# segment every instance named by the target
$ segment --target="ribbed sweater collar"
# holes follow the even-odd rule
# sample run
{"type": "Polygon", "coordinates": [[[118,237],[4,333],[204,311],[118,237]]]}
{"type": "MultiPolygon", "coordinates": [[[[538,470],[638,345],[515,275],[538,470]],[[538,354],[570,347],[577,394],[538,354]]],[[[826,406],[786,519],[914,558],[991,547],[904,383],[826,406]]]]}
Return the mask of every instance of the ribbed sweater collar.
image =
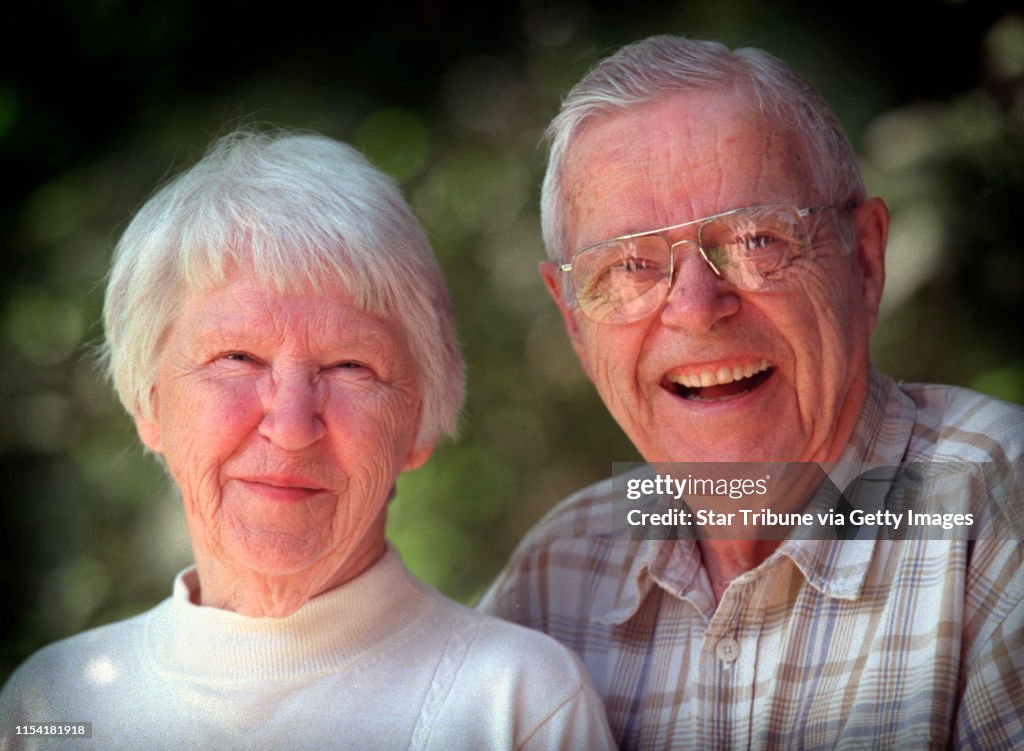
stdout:
{"type": "Polygon", "coordinates": [[[144,635],[146,651],[154,657],[158,669],[177,674],[226,681],[288,679],[334,671],[401,632],[429,609],[432,600],[425,587],[408,574],[397,552],[390,546],[383,558],[356,579],[310,600],[293,614],[282,618],[245,616],[229,611],[192,604],[190,596],[198,585],[196,570],[190,567],[176,576],[172,597],[153,610],[144,635]]]}

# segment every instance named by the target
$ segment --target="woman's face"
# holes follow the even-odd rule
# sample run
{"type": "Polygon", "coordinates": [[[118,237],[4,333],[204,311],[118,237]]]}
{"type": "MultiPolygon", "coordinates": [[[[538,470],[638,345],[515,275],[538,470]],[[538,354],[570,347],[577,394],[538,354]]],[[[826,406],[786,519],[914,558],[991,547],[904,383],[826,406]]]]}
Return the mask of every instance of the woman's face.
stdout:
{"type": "MultiPolygon", "coordinates": [[[[206,605],[221,580],[272,578],[294,582],[307,598],[356,576],[383,551],[386,506],[398,474],[425,462],[431,450],[414,448],[420,415],[421,391],[404,332],[394,323],[360,310],[341,286],[293,294],[267,292],[248,274],[237,273],[222,286],[186,294],[181,310],[164,339],[153,393],[154,419],[135,419],[144,444],[162,455],[182,495],[203,591],[202,600],[206,605]]],[[[232,595],[218,605],[231,608],[232,595]]]]}

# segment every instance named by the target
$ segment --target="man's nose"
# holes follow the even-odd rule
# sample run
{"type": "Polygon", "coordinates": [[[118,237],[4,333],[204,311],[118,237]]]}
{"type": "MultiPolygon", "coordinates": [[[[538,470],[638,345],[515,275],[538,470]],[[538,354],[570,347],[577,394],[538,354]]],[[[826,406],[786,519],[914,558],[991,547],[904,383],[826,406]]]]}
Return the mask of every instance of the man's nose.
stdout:
{"type": "Polygon", "coordinates": [[[674,246],[674,280],[661,313],[661,320],[666,325],[701,332],[710,331],[717,322],[735,314],[739,310],[740,300],[736,290],[719,276],[704,258],[696,244],[684,241],[674,246]]]}
{"type": "Polygon", "coordinates": [[[325,430],[322,414],[323,401],[321,391],[324,387],[306,373],[293,372],[284,374],[274,374],[269,393],[264,396],[264,415],[259,427],[260,434],[284,450],[295,451],[308,447],[323,437],[325,430]]]}

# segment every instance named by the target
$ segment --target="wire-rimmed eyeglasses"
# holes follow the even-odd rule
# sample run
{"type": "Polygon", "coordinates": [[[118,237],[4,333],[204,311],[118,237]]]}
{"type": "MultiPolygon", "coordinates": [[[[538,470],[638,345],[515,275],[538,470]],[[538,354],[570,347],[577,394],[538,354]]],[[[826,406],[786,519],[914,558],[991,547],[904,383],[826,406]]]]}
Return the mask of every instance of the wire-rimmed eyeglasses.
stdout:
{"type": "Polygon", "coordinates": [[[742,291],[760,291],[780,281],[789,271],[809,265],[812,255],[812,244],[806,218],[814,213],[835,208],[854,208],[856,201],[803,208],[783,203],[744,207],[654,230],[622,236],[580,248],[568,263],[560,264],[560,270],[569,274],[578,305],[587,317],[599,323],[630,323],[646,317],[660,307],[667,297],[674,280],[676,249],[682,246],[694,246],[716,275],[742,291]],[[672,242],[663,233],[692,226],[697,226],[697,239],[672,242]]]}

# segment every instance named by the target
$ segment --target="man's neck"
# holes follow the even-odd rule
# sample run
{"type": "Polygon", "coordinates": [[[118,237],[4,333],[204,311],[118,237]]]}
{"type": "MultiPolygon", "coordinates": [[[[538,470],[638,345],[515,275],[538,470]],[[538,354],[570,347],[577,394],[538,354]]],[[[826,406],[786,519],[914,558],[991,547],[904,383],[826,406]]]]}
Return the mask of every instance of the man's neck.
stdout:
{"type": "Polygon", "coordinates": [[[782,543],[778,540],[700,540],[699,545],[704,566],[710,580],[716,603],[720,602],[725,590],[733,580],[760,564],[782,543]]]}

